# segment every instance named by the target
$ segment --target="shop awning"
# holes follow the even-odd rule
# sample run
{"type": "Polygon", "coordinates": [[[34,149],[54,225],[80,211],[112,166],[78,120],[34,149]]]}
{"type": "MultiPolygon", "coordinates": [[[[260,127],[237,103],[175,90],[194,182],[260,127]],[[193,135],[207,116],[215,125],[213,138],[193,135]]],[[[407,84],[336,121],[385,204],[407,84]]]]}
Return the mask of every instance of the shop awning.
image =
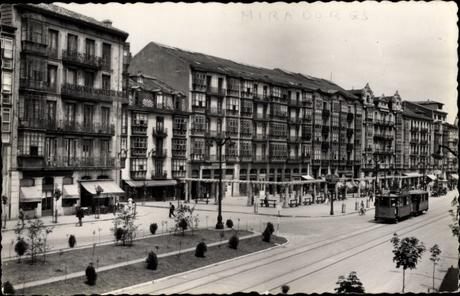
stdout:
{"type": "Polygon", "coordinates": [[[301,175],[302,179],[307,180],[315,180],[312,176],[308,175],[302,175],[302,177],[301,175]]]}
{"type": "Polygon", "coordinates": [[[451,174],[451,178],[457,180],[459,179],[458,174],[451,174]]]}
{"type": "Polygon", "coordinates": [[[422,177],[423,175],[419,173],[415,172],[406,172],[408,173],[403,173],[404,176],[411,177],[422,177]]]}
{"type": "Polygon", "coordinates": [[[33,186],[31,187],[21,187],[20,190],[20,202],[41,202],[42,200],[42,191],[40,187],[38,186],[33,186]]]}
{"type": "Polygon", "coordinates": [[[120,195],[125,193],[115,182],[108,180],[99,180],[97,181],[81,182],[81,184],[90,194],[95,195],[96,195],[96,186],[100,186],[103,190],[100,196],[101,198],[105,198],[108,194],[111,195],[120,195]]]}
{"type": "Polygon", "coordinates": [[[149,187],[168,186],[173,186],[177,184],[177,181],[175,180],[150,180],[142,181],[126,180],[125,182],[131,187],[149,187]]]}
{"type": "Polygon", "coordinates": [[[436,180],[437,178],[435,175],[430,174],[426,175],[426,176],[432,180],[436,180]]]}
{"type": "Polygon", "coordinates": [[[63,185],[63,199],[79,199],[80,197],[78,186],[78,184],[72,184],[70,185],[63,185]]]}

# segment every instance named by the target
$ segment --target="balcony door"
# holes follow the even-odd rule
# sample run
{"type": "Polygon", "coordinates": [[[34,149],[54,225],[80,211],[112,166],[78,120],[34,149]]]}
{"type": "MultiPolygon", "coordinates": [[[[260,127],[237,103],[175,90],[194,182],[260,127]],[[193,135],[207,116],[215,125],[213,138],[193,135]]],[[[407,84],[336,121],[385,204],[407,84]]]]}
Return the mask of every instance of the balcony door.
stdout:
{"type": "Polygon", "coordinates": [[[103,164],[107,165],[108,160],[110,153],[110,141],[108,140],[101,140],[100,143],[100,158],[103,164]]]}
{"type": "Polygon", "coordinates": [[[101,125],[103,130],[109,132],[110,120],[110,108],[105,107],[101,107],[101,125]]]}
{"type": "Polygon", "coordinates": [[[56,91],[57,83],[57,66],[53,65],[48,65],[47,77],[48,79],[48,88],[53,91],[56,91]]]}
{"type": "Polygon", "coordinates": [[[82,152],[82,159],[85,165],[91,165],[92,161],[93,144],[93,140],[91,139],[83,139],[82,152]]]}
{"type": "Polygon", "coordinates": [[[47,101],[46,106],[46,120],[47,128],[51,129],[56,127],[56,101],[47,101]]]}
{"type": "Polygon", "coordinates": [[[67,37],[67,48],[68,54],[76,54],[78,49],[78,38],[77,36],[72,34],[68,34],[67,37]]]}
{"type": "Polygon", "coordinates": [[[91,39],[86,39],[85,46],[85,53],[87,58],[90,57],[94,57],[95,55],[95,41],[91,39]]]}
{"type": "Polygon", "coordinates": [[[48,47],[49,45],[49,52],[51,56],[57,57],[58,47],[58,31],[50,29],[48,34],[49,42],[48,47]]]}
{"type": "Polygon", "coordinates": [[[157,117],[156,126],[157,131],[164,131],[164,118],[162,117],[157,117]]]}
{"type": "Polygon", "coordinates": [[[83,111],[83,125],[85,130],[89,132],[91,132],[93,129],[93,105],[86,105],[85,103],[83,111]]]}
{"type": "Polygon", "coordinates": [[[65,116],[64,119],[65,127],[73,129],[75,126],[75,104],[66,103],[64,107],[65,111],[64,109],[65,116]]]}
{"type": "Polygon", "coordinates": [[[45,140],[45,149],[47,166],[53,166],[56,164],[57,158],[57,139],[55,138],[51,138],[47,137],[45,140]]]}
{"type": "Polygon", "coordinates": [[[64,155],[64,162],[66,165],[67,166],[71,166],[75,165],[76,153],[76,149],[77,145],[76,140],[77,139],[67,138],[65,139],[64,140],[64,150],[65,148],[64,155]]]}

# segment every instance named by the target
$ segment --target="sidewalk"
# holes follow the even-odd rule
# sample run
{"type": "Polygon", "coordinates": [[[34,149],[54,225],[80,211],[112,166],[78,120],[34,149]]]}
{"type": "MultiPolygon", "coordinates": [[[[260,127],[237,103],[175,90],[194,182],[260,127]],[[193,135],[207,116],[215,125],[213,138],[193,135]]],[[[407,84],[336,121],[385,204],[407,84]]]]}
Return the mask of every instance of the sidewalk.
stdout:
{"type": "MultiPolygon", "coordinates": [[[[45,216],[39,217],[43,222],[45,226],[51,226],[74,225],[78,225],[78,218],[74,215],[63,215],[58,217],[58,223],[53,223],[53,216],[45,216]]],[[[113,220],[114,216],[113,213],[108,213],[104,214],[100,214],[98,219],[96,219],[94,214],[89,215],[85,216],[82,220],[83,225],[86,223],[88,223],[100,221],[104,221],[113,220]]],[[[1,229],[2,232],[9,231],[14,231],[18,222],[21,223],[19,220],[7,220],[6,225],[6,229],[1,229]]],[[[139,213],[137,216],[141,217],[144,215],[139,213]]],[[[25,224],[27,225],[27,220],[24,220],[25,224]]],[[[4,221],[2,219],[2,227],[4,221]]]]}
{"type": "MultiPolygon", "coordinates": [[[[331,217],[330,212],[330,204],[325,202],[321,204],[303,205],[303,204],[296,207],[291,207],[281,208],[279,215],[282,217],[297,217],[302,218],[325,217],[331,217]]],[[[222,201],[222,212],[226,213],[255,214],[254,210],[254,206],[247,206],[247,196],[237,196],[233,197],[225,197],[222,201]]],[[[366,207],[366,198],[349,198],[344,200],[334,201],[333,205],[334,209],[334,216],[340,216],[357,213],[362,200],[366,207]],[[344,207],[344,212],[342,212],[342,207],[344,207]]],[[[195,210],[216,212],[218,210],[218,206],[213,199],[210,199],[208,204],[202,201],[196,203],[193,201],[185,205],[195,206],[195,210]]],[[[261,207],[259,203],[258,208],[258,215],[274,216],[278,216],[278,209],[275,207],[261,207]]],[[[165,208],[169,208],[169,201],[165,202],[146,202],[144,206],[148,207],[165,208]]],[[[374,208],[373,202],[369,201],[367,211],[374,208]]],[[[177,201],[173,202],[173,204],[177,209],[177,201]]],[[[282,204],[278,199],[277,204],[282,204]]]]}

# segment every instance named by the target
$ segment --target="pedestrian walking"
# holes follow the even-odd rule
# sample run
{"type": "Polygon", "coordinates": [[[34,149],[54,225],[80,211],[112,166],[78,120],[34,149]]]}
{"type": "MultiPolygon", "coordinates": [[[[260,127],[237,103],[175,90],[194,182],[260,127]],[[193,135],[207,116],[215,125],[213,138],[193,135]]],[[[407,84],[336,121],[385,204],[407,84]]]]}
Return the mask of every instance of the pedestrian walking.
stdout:
{"type": "Polygon", "coordinates": [[[84,212],[82,208],[80,207],[79,207],[76,212],[76,215],[79,221],[79,225],[81,228],[82,224],[82,219],[84,216],[84,212]]]}
{"type": "Polygon", "coordinates": [[[170,202],[169,214],[169,218],[172,218],[173,216],[175,217],[174,211],[175,209],[174,205],[170,202]]]}

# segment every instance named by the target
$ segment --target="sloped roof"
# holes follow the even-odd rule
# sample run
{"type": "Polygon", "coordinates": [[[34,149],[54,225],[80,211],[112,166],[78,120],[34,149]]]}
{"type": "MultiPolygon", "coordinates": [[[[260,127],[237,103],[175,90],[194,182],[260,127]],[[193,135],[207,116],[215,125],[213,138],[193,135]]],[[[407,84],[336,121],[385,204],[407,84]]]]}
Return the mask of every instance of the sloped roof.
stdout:
{"type": "Polygon", "coordinates": [[[96,26],[102,29],[108,30],[113,33],[123,36],[125,38],[127,38],[129,34],[126,32],[104,23],[88,16],[75,12],[53,4],[38,3],[38,4],[25,3],[23,4],[14,4],[16,5],[40,10],[41,11],[50,13],[59,16],[73,19],[82,22],[92,25],[96,26]]]}
{"type": "Polygon", "coordinates": [[[340,92],[349,97],[357,99],[354,95],[348,92],[333,82],[323,79],[313,77],[298,73],[294,73],[279,69],[271,69],[243,64],[231,60],[195,52],[187,51],[181,49],[160,44],[151,41],[142,51],[147,50],[151,46],[156,46],[160,47],[169,54],[173,55],[189,64],[193,69],[218,73],[225,75],[236,77],[240,77],[245,79],[277,84],[287,87],[302,88],[330,93],[340,92]]]}
{"type": "Polygon", "coordinates": [[[413,103],[421,105],[432,104],[436,104],[441,106],[445,105],[442,103],[437,101],[429,100],[423,100],[421,101],[410,101],[413,103]]]}
{"type": "Polygon", "coordinates": [[[177,91],[170,86],[164,82],[154,77],[141,74],[143,79],[142,80],[142,84],[138,83],[137,80],[138,75],[131,75],[129,81],[129,86],[132,87],[139,87],[145,90],[155,92],[161,92],[171,94],[176,94],[183,95],[181,92],[177,91]]]}
{"type": "Polygon", "coordinates": [[[402,111],[403,116],[415,118],[427,120],[432,120],[432,118],[422,114],[418,113],[406,108],[404,108],[403,113],[402,111]]]}

